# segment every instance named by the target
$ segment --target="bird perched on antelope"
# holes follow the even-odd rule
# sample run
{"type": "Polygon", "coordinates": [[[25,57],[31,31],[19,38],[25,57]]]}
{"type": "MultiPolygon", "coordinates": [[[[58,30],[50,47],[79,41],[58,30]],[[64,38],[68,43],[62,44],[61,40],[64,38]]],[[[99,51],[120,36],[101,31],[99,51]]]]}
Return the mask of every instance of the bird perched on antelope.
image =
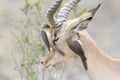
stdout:
{"type": "MultiPolygon", "coordinates": [[[[46,68],[50,66],[56,67],[56,66],[61,64],[66,61],[75,56],[77,56],[78,59],[80,64],[81,64],[86,73],[89,77],[92,80],[120,80],[120,60],[116,59],[114,59],[108,56],[100,49],[92,38],[87,31],[87,28],[89,23],[93,18],[97,10],[99,9],[100,5],[100,4],[95,8],[88,11],[82,14],[81,16],[71,20],[68,20],[68,16],[69,12],[82,0],[70,0],[62,7],[58,13],[58,14],[55,15],[55,13],[61,4],[62,2],[62,0],[56,0],[56,2],[48,9],[47,14],[48,21],[50,22],[50,26],[49,23],[42,27],[41,34],[42,37],[44,42],[48,49],[48,51],[45,56],[41,59],[41,64],[45,66],[46,68]],[[45,30],[43,29],[48,28],[51,26],[50,29],[52,34],[50,39],[48,37],[45,30]]],[[[96,27],[97,29],[97,26],[96,27]]]]}

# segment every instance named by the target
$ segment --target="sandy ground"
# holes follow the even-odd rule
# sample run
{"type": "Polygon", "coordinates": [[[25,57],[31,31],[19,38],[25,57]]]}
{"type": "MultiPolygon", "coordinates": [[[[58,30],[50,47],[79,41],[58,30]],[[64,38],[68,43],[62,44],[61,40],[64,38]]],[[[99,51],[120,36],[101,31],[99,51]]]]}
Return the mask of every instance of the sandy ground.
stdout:
{"type": "MultiPolygon", "coordinates": [[[[17,50],[15,50],[15,41],[11,34],[10,35],[10,30],[9,23],[13,22],[17,20],[22,17],[22,14],[19,9],[22,7],[24,2],[21,0],[0,0],[0,80],[20,80],[20,78],[18,74],[14,69],[14,64],[12,59],[11,54],[17,53],[17,50]]],[[[103,1],[100,9],[97,13],[93,20],[90,24],[88,30],[98,45],[109,55],[115,58],[120,58],[120,23],[120,16],[116,12],[111,6],[106,3],[108,2],[103,1]]],[[[96,0],[93,2],[90,0],[85,0],[81,2],[80,7],[84,7],[91,8],[95,7],[99,2],[101,2],[100,0],[96,0]]],[[[51,1],[44,0],[44,2],[43,2],[46,6],[51,4],[51,1]]]]}

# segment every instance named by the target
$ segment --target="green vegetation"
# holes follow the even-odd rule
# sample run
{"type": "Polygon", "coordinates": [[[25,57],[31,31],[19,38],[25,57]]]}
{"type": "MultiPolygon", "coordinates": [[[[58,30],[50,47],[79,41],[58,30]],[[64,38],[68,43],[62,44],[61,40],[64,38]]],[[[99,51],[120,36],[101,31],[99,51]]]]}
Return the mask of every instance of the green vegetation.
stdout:
{"type": "Polygon", "coordinates": [[[14,31],[12,35],[16,38],[18,46],[19,51],[20,49],[19,56],[20,57],[16,58],[18,56],[14,56],[13,58],[15,62],[16,66],[15,69],[18,70],[21,76],[21,80],[39,80],[38,76],[40,75],[38,74],[43,72],[39,72],[40,59],[43,54],[40,52],[42,52],[46,49],[45,48],[42,43],[43,43],[40,38],[39,32],[40,28],[40,26],[44,20],[43,16],[46,16],[44,15],[43,15],[45,10],[42,10],[41,4],[41,0],[37,0],[33,2],[28,1],[30,0],[25,0],[25,5],[21,10],[25,16],[25,18],[13,24],[12,23],[13,28],[13,32],[14,31]]]}
{"type": "MultiPolygon", "coordinates": [[[[19,73],[21,77],[21,80],[45,80],[45,72],[43,68],[41,67],[40,66],[40,60],[43,55],[45,48],[42,41],[41,41],[39,33],[40,29],[40,27],[42,23],[47,21],[45,17],[45,13],[46,11],[41,5],[41,0],[32,1],[26,0],[25,0],[25,4],[23,8],[20,10],[23,12],[24,16],[21,20],[10,25],[13,27],[12,34],[16,39],[18,45],[17,46],[19,50],[18,52],[18,56],[14,55],[13,54],[13,58],[14,60],[16,65],[15,70],[17,70],[19,73]]],[[[75,10],[74,8],[74,13],[71,15],[74,15],[74,17],[78,17],[79,16],[84,12],[87,10],[85,9],[84,8],[81,12],[77,11],[77,7],[75,10]]],[[[49,80],[53,80],[55,79],[51,78],[51,74],[50,77],[47,75],[49,80]]]]}

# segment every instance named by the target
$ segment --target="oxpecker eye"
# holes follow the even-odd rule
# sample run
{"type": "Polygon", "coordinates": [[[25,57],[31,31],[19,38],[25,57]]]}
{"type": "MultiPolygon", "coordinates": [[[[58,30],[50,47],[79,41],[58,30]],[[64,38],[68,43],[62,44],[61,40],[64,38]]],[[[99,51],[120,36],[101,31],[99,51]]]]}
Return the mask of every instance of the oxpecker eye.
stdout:
{"type": "Polygon", "coordinates": [[[48,23],[44,23],[41,25],[42,29],[51,29],[50,25],[46,24],[48,23]]]}

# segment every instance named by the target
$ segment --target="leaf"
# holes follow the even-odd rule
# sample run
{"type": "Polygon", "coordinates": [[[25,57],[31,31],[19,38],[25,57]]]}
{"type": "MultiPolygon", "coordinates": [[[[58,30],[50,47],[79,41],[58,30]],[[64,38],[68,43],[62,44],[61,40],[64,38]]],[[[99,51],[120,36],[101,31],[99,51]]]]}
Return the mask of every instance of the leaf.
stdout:
{"type": "Polygon", "coordinates": [[[35,75],[35,72],[34,71],[30,71],[29,74],[29,75],[32,79],[35,75]]]}
{"type": "Polygon", "coordinates": [[[22,64],[21,63],[21,67],[24,67],[26,65],[22,64]]]}
{"type": "Polygon", "coordinates": [[[24,43],[28,43],[29,41],[28,37],[26,36],[27,37],[23,37],[22,39],[24,43]]]}

